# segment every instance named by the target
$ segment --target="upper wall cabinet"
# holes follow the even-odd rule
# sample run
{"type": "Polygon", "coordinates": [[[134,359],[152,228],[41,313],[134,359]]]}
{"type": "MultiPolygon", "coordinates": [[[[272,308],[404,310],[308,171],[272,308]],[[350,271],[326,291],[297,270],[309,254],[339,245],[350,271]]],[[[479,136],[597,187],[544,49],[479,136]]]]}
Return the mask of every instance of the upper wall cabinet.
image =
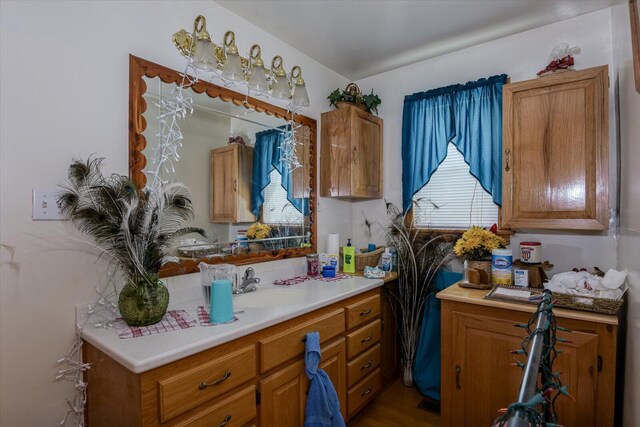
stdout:
{"type": "Polygon", "coordinates": [[[251,222],[257,220],[251,211],[251,181],[253,154],[253,148],[238,144],[234,144],[211,150],[211,178],[210,182],[211,194],[211,223],[228,223],[251,222]]]}
{"type": "Polygon", "coordinates": [[[382,132],[383,120],[350,104],[341,105],[339,109],[322,114],[321,177],[321,196],[351,199],[371,199],[382,198],[383,193],[382,186],[382,132]]]}
{"type": "Polygon", "coordinates": [[[609,221],[608,170],[608,80],[607,65],[579,71],[569,71],[533,80],[504,85],[503,92],[503,194],[502,216],[504,226],[512,228],[596,230],[607,230],[609,221]]]}

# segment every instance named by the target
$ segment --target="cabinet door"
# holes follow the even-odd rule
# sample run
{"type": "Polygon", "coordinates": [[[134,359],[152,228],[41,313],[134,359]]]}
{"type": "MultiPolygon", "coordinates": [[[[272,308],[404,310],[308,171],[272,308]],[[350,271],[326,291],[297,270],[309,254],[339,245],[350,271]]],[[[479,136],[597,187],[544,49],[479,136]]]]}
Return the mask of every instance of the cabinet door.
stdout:
{"type": "MultiPolygon", "coordinates": [[[[447,333],[452,334],[452,355],[449,363],[447,354],[443,354],[443,386],[443,393],[453,393],[448,414],[443,414],[444,425],[459,426],[491,425],[499,414],[498,409],[506,407],[515,400],[522,376],[522,370],[512,365],[514,357],[511,351],[519,348],[524,329],[514,327],[513,323],[525,319],[500,319],[459,312],[454,312],[452,325],[447,333]]],[[[576,398],[575,402],[566,398],[559,398],[557,404],[559,423],[570,426],[595,426],[596,378],[598,335],[590,333],[573,332],[569,335],[562,335],[574,342],[556,346],[566,352],[559,354],[553,371],[562,371],[562,384],[568,384],[571,394],[576,398]]]]}
{"type": "Polygon", "coordinates": [[[607,66],[580,71],[569,72],[504,86],[503,114],[504,118],[503,149],[503,224],[508,227],[520,228],[579,229],[603,230],[608,228],[609,213],[608,208],[608,83],[607,66]]]}
{"type": "Polygon", "coordinates": [[[382,121],[377,117],[358,109],[353,108],[351,121],[352,131],[352,139],[351,143],[352,157],[352,171],[351,176],[352,196],[356,197],[371,198],[381,198],[383,193],[382,188],[382,172],[383,168],[382,159],[383,149],[382,142],[382,121]]]}
{"type": "MultiPolygon", "coordinates": [[[[260,422],[262,426],[295,427],[302,426],[304,422],[307,394],[309,387],[309,381],[305,372],[304,360],[299,360],[280,370],[260,381],[261,398],[260,411],[260,422]]],[[[321,349],[322,357],[319,367],[327,372],[336,390],[340,402],[341,412],[345,417],[346,405],[346,347],[344,339],[340,340],[321,349]]]]}
{"type": "Polygon", "coordinates": [[[236,222],[238,205],[237,200],[238,178],[238,160],[235,146],[228,146],[211,151],[211,198],[210,202],[211,208],[211,222],[216,223],[229,223],[236,222]]]}
{"type": "Polygon", "coordinates": [[[327,346],[321,350],[322,354],[322,359],[319,366],[322,369],[328,374],[336,390],[340,404],[340,409],[342,414],[346,419],[346,346],[345,339],[341,339],[333,344],[327,346]]]}

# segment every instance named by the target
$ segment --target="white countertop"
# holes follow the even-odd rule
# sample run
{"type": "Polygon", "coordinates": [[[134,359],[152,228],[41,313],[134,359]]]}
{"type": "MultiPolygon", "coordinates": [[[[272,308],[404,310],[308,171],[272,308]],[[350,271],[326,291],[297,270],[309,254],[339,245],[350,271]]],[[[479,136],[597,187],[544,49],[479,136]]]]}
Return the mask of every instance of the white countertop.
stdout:
{"type": "MultiPolygon", "coordinates": [[[[118,337],[115,328],[107,328],[95,327],[89,323],[83,330],[81,337],[134,373],[141,373],[255,332],[383,285],[383,279],[368,279],[361,277],[352,277],[334,282],[327,282],[312,280],[288,287],[274,285],[270,283],[262,283],[256,293],[269,289],[292,289],[308,292],[309,296],[303,302],[291,305],[265,308],[243,308],[234,303],[234,309],[245,311],[235,315],[240,319],[230,324],[204,327],[199,325],[191,328],[141,337],[122,339],[118,337]]],[[[189,301],[170,304],[170,309],[184,309],[197,320],[197,307],[203,304],[203,296],[189,301]]],[[[200,284],[197,290],[201,293],[200,284]]]]}

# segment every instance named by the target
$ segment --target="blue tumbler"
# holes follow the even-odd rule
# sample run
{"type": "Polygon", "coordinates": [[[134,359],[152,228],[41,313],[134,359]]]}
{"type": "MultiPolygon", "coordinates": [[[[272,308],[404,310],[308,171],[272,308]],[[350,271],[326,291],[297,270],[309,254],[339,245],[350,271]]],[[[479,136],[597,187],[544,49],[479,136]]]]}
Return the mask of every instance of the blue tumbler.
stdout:
{"type": "Polygon", "coordinates": [[[230,280],[226,279],[221,279],[212,281],[210,297],[210,313],[209,315],[211,323],[226,323],[232,321],[234,317],[232,295],[232,284],[230,280]]]}

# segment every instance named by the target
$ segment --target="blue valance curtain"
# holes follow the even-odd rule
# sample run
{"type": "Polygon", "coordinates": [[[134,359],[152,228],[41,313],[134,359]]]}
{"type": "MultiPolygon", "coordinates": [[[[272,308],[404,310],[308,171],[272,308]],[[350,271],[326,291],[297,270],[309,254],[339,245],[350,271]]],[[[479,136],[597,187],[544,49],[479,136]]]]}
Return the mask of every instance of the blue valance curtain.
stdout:
{"type": "Polygon", "coordinates": [[[406,96],[404,102],[402,136],[402,156],[403,212],[411,209],[413,196],[425,185],[446,156],[448,143],[452,142],[462,154],[466,162],[470,167],[470,172],[487,192],[491,194],[494,202],[500,206],[502,197],[502,86],[507,82],[507,74],[502,74],[462,85],[458,84],[406,96]]]}
{"type": "Polygon", "coordinates": [[[252,213],[260,218],[261,208],[264,202],[264,191],[271,181],[270,174],[275,168],[281,175],[281,184],[287,193],[287,198],[294,208],[306,215],[308,214],[308,198],[293,198],[293,180],[292,175],[286,165],[280,161],[281,155],[281,145],[284,140],[286,130],[284,127],[277,129],[271,129],[256,133],[256,140],[254,148],[252,194],[251,199],[252,213]]]}

